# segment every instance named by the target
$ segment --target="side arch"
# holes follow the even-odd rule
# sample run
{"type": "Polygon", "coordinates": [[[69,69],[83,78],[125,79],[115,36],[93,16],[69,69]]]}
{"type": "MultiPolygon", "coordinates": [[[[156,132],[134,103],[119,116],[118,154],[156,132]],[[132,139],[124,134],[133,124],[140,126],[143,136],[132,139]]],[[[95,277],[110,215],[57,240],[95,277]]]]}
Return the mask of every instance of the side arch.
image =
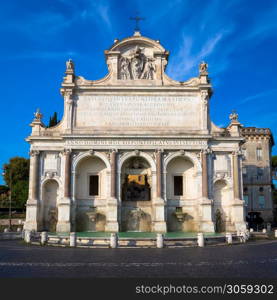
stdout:
{"type": "Polygon", "coordinates": [[[100,152],[94,151],[91,154],[88,150],[87,152],[80,153],[80,154],[76,156],[73,160],[72,168],[72,172],[76,172],[76,167],[77,167],[79,162],[83,159],[88,157],[92,157],[94,156],[99,158],[104,162],[106,166],[108,171],[110,172],[111,171],[111,167],[110,162],[106,155],[100,152]]]}
{"type": "Polygon", "coordinates": [[[195,154],[188,152],[180,153],[182,152],[178,151],[176,152],[171,154],[166,157],[164,161],[164,170],[166,171],[168,165],[170,161],[177,157],[182,157],[186,159],[187,159],[193,163],[195,171],[195,173],[201,173],[202,171],[201,163],[200,162],[195,154]]]}

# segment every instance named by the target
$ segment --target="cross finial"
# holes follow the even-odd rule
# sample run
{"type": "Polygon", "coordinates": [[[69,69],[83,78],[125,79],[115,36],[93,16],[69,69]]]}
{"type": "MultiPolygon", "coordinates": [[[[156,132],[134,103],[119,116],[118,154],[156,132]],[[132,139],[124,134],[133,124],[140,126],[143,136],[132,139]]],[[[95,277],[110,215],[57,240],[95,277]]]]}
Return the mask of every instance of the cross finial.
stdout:
{"type": "Polygon", "coordinates": [[[134,17],[130,17],[130,20],[134,20],[136,22],[135,31],[140,31],[139,25],[139,21],[144,20],[145,20],[145,18],[139,17],[138,12],[137,15],[134,17]]]}

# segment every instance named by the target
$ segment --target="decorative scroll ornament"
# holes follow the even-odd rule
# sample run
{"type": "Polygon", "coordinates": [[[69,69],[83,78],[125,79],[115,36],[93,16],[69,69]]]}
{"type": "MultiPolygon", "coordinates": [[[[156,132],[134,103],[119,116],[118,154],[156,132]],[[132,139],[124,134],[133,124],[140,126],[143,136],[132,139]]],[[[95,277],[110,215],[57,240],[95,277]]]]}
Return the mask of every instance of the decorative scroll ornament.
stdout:
{"type": "Polygon", "coordinates": [[[179,151],[180,155],[183,156],[185,155],[185,149],[184,151],[183,149],[179,151]]]}
{"type": "Polygon", "coordinates": [[[94,155],[94,151],[95,150],[91,149],[87,152],[89,152],[89,155],[94,155]]]}
{"type": "Polygon", "coordinates": [[[140,155],[140,151],[138,150],[136,150],[134,151],[136,156],[139,156],[140,155]]]}
{"type": "Polygon", "coordinates": [[[57,176],[57,172],[47,171],[46,173],[45,171],[45,176],[49,178],[55,178],[53,177],[57,176]]]}
{"type": "Polygon", "coordinates": [[[205,105],[206,106],[208,102],[209,96],[209,95],[207,91],[201,91],[201,98],[203,102],[205,105]]]}

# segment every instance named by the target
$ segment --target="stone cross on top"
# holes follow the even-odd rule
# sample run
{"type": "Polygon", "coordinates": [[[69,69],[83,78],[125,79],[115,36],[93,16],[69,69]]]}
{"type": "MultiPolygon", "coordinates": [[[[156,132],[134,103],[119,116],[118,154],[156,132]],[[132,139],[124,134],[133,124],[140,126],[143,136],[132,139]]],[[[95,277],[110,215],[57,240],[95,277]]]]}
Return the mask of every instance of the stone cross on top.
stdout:
{"type": "Polygon", "coordinates": [[[132,20],[136,22],[135,31],[139,31],[138,32],[140,31],[139,25],[139,21],[144,20],[146,19],[141,17],[140,16],[139,18],[138,13],[136,17],[130,17],[130,20],[132,20]]]}

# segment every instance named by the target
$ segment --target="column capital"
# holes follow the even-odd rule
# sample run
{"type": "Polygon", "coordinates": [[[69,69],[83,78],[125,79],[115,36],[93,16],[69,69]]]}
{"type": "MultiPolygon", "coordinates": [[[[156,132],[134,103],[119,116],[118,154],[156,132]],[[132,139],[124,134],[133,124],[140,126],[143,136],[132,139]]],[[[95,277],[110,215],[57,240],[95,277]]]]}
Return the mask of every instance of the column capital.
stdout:
{"type": "Polygon", "coordinates": [[[109,150],[111,151],[109,152],[114,153],[118,153],[119,152],[118,149],[114,148],[109,150]]]}
{"type": "Polygon", "coordinates": [[[40,153],[40,151],[38,150],[31,150],[29,153],[30,156],[35,157],[33,156],[38,156],[40,153]]]}
{"type": "Polygon", "coordinates": [[[155,148],[155,153],[163,153],[164,151],[164,149],[158,148],[156,150],[155,148]]]}
{"type": "Polygon", "coordinates": [[[206,147],[208,148],[203,149],[202,148],[200,152],[203,154],[211,154],[213,152],[211,148],[210,147],[206,147]]]}
{"type": "Polygon", "coordinates": [[[61,91],[62,96],[67,99],[70,99],[73,95],[73,89],[70,89],[62,88],[61,91]]]}
{"type": "Polygon", "coordinates": [[[63,149],[62,152],[62,154],[66,156],[66,155],[70,155],[72,152],[72,150],[70,149],[63,149]]]}
{"type": "Polygon", "coordinates": [[[232,151],[232,155],[235,156],[242,156],[243,154],[244,153],[240,150],[235,150],[237,151],[232,151]]]}

